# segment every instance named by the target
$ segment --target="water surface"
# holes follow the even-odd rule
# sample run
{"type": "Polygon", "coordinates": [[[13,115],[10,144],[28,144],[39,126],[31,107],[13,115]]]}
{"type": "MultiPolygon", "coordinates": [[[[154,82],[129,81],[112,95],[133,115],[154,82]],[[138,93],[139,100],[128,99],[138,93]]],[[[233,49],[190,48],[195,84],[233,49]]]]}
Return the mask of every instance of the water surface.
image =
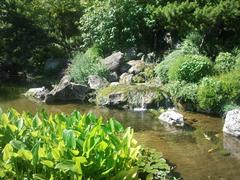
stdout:
{"type": "MultiPolygon", "coordinates": [[[[123,123],[125,127],[130,126],[135,129],[135,137],[142,146],[153,148],[164,153],[164,157],[176,165],[176,169],[184,179],[195,180],[218,179],[240,179],[240,144],[238,140],[228,136],[224,136],[222,133],[223,122],[220,118],[207,116],[202,114],[190,113],[184,112],[189,127],[184,130],[180,130],[165,126],[160,123],[154,115],[148,112],[139,112],[115,110],[96,106],[88,104],[78,104],[74,103],[51,105],[42,104],[28,100],[22,96],[10,96],[8,91],[0,91],[0,106],[4,112],[9,108],[14,108],[19,111],[29,111],[33,113],[38,111],[44,108],[50,113],[60,112],[69,113],[74,110],[78,110],[82,113],[94,112],[98,116],[102,116],[106,119],[113,117],[123,123]]],[[[24,89],[18,90],[15,92],[20,94],[24,89]]]]}

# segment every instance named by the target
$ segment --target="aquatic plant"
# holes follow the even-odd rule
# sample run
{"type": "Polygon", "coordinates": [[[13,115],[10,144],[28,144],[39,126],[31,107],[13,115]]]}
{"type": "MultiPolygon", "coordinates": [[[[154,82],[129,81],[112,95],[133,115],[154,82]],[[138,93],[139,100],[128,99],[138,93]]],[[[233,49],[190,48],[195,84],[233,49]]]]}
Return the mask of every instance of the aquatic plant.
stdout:
{"type": "MultiPolygon", "coordinates": [[[[82,115],[76,110],[69,115],[61,114],[48,114],[44,111],[34,115],[24,112],[21,114],[13,109],[5,113],[0,113],[0,148],[2,153],[0,155],[0,177],[7,179],[99,179],[108,179],[112,178],[119,179],[129,178],[134,179],[138,177],[138,173],[140,169],[136,164],[141,157],[140,150],[141,148],[133,137],[133,129],[129,128],[124,129],[122,125],[114,119],[104,122],[102,118],[97,118],[92,114],[82,115]]],[[[159,164],[159,171],[164,171],[167,175],[170,170],[167,163],[159,164]]]]}

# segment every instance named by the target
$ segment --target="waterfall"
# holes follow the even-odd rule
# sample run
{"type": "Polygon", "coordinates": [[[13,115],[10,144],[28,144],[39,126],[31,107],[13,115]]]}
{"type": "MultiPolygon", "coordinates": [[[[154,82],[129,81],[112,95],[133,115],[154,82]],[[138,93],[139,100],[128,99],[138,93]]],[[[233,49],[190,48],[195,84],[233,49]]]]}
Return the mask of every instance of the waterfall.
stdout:
{"type": "Polygon", "coordinates": [[[142,96],[141,101],[142,99],[140,107],[139,107],[134,108],[134,111],[140,112],[138,111],[142,112],[140,111],[146,111],[147,110],[146,105],[144,100],[144,96],[143,98],[142,96]]]}

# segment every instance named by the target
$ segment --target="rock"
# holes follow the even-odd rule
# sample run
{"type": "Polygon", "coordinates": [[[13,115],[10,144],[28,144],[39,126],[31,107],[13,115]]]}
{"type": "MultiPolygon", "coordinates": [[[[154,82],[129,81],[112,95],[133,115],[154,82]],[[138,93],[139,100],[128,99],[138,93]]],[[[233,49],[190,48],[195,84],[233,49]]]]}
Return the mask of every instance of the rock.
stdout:
{"type": "Polygon", "coordinates": [[[232,156],[240,160],[240,139],[237,138],[227,134],[224,134],[223,137],[223,146],[226,151],[228,151],[225,153],[229,154],[230,152],[231,156],[232,156]]]}
{"type": "Polygon", "coordinates": [[[112,85],[105,88],[101,89],[97,92],[96,101],[97,105],[106,106],[112,107],[123,108],[127,107],[131,109],[138,108],[152,108],[164,105],[165,103],[165,99],[160,89],[155,87],[151,87],[143,85],[124,85],[121,84],[117,85],[112,85]]]}
{"type": "Polygon", "coordinates": [[[119,81],[119,77],[117,73],[115,72],[113,72],[109,74],[107,78],[108,81],[111,82],[115,82],[119,81]]]}
{"type": "Polygon", "coordinates": [[[110,83],[110,86],[116,86],[120,84],[119,82],[114,82],[110,83]]]}
{"type": "Polygon", "coordinates": [[[64,76],[58,85],[54,87],[54,89],[47,94],[45,98],[45,102],[49,104],[50,103],[52,103],[60,101],[85,101],[87,97],[89,92],[90,92],[90,88],[84,85],[74,83],[69,80],[72,79],[68,76],[64,76]]]}
{"type": "Polygon", "coordinates": [[[132,66],[131,67],[128,71],[128,73],[133,74],[137,74],[143,71],[145,67],[145,65],[143,61],[139,60],[132,60],[134,61],[129,61],[128,64],[132,66]]]}
{"type": "Polygon", "coordinates": [[[118,73],[121,74],[129,72],[128,71],[131,67],[132,66],[126,63],[124,64],[122,64],[119,69],[118,73]]]}
{"type": "Polygon", "coordinates": [[[170,124],[170,125],[182,127],[184,126],[184,122],[183,115],[173,110],[167,110],[167,111],[163,113],[159,116],[159,120],[166,123],[170,124]]]}
{"type": "Polygon", "coordinates": [[[88,84],[90,87],[90,88],[95,90],[105,87],[109,85],[109,83],[106,79],[101,77],[97,75],[90,75],[88,78],[88,84]]]}
{"type": "Polygon", "coordinates": [[[127,84],[128,85],[132,83],[133,79],[133,74],[125,73],[123,73],[120,77],[119,83],[123,84],[127,84]]]}
{"type": "Polygon", "coordinates": [[[229,134],[233,136],[240,137],[240,109],[237,109],[227,112],[223,129],[223,132],[229,134]]]}
{"type": "Polygon", "coordinates": [[[44,100],[46,95],[49,91],[44,87],[40,87],[42,88],[32,88],[30,89],[24,94],[26,97],[33,98],[33,99],[42,101],[44,100]]]}
{"type": "Polygon", "coordinates": [[[115,52],[117,53],[114,53],[110,56],[102,60],[102,63],[106,66],[108,70],[113,71],[117,71],[122,63],[123,63],[123,58],[124,54],[120,52],[115,52]]]}

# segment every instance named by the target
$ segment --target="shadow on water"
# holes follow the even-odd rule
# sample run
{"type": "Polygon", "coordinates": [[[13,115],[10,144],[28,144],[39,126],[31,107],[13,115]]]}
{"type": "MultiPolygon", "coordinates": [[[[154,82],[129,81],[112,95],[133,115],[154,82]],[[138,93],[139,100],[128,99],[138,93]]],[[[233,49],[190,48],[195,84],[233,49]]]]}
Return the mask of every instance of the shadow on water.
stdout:
{"type": "MultiPolygon", "coordinates": [[[[185,118],[186,116],[186,126],[182,129],[167,128],[160,123],[156,117],[156,116],[149,112],[139,112],[110,109],[96,106],[89,104],[83,104],[73,103],[48,105],[30,101],[20,95],[27,88],[11,87],[1,87],[0,94],[0,107],[5,111],[9,108],[14,108],[20,112],[27,111],[34,113],[42,109],[46,109],[50,113],[62,112],[66,113],[70,113],[74,110],[79,110],[82,114],[85,113],[91,112],[106,119],[113,117],[120,121],[125,127],[132,126],[135,130],[135,137],[142,146],[156,149],[157,151],[161,151],[168,160],[176,165],[176,172],[180,172],[183,179],[195,180],[218,179],[238,179],[240,176],[239,167],[240,169],[240,142],[237,138],[228,137],[222,134],[222,128],[223,124],[222,119],[201,114],[183,112],[185,118]]],[[[179,173],[175,174],[180,177],[179,173]]]]}

